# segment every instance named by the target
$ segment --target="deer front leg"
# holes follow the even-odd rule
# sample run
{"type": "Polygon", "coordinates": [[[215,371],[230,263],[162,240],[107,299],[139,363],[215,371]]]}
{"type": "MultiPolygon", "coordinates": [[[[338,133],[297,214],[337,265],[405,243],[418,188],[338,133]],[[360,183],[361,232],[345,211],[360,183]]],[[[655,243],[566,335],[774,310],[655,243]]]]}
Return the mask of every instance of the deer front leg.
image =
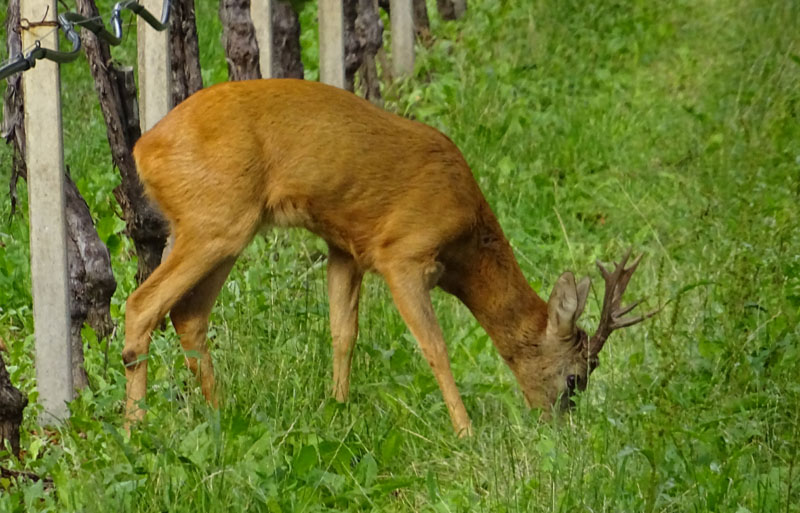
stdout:
{"type": "Polygon", "coordinates": [[[471,424],[453,377],[445,341],[433,309],[430,296],[430,289],[435,285],[444,270],[439,263],[427,266],[407,265],[393,268],[384,273],[396,305],[405,322],[416,339],[437,380],[450,415],[453,427],[459,437],[471,436],[471,424]]]}
{"type": "Polygon", "coordinates": [[[358,331],[358,309],[360,290],[363,275],[352,256],[330,245],[327,270],[331,332],[333,344],[333,395],[337,401],[344,402],[349,394],[350,373],[353,350],[358,331]]]}
{"type": "Polygon", "coordinates": [[[151,332],[167,313],[186,293],[192,289],[223,260],[212,248],[206,248],[177,239],[174,249],[164,261],[127,300],[126,313],[126,332],[122,358],[125,365],[126,383],[126,429],[131,423],[142,419],[145,411],[139,406],[146,396],[147,362],[151,332]]]}
{"type": "Polygon", "coordinates": [[[238,216],[244,220],[239,226],[228,222],[223,229],[211,230],[206,223],[206,233],[216,234],[203,239],[177,235],[173,249],[166,258],[137,290],[129,296],[126,306],[126,332],[122,358],[125,365],[126,383],[126,428],[129,432],[131,424],[142,419],[145,412],[140,406],[146,395],[147,361],[151,332],[172,308],[198,286],[207,292],[209,283],[218,290],[217,281],[220,285],[238,255],[250,240],[254,231],[247,216],[238,216]],[[204,280],[216,272],[223,274],[209,278],[209,282],[203,285],[204,280]]]}

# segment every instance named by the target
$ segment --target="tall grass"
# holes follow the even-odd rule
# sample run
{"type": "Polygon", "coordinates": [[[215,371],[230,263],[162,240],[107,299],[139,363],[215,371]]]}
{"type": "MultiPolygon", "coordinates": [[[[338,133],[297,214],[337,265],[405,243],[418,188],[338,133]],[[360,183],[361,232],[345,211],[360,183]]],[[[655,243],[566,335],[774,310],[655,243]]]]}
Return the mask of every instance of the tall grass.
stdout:
{"type": "MultiPolygon", "coordinates": [[[[23,461],[3,464],[53,477],[55,487],[1,480],[0,509],[11,511],[327,511],[684,511],[799,512],[800,361],[800,235],[797,204],[800,199],[800,45],[791,28],[800,25],[800,4],[789,0],[643,1],[470,1],[466,18],[453,24],[432,20],[436,44],[419,52],[415,76],[387,90],[389,108],[440,128],[460,146],[507,234],[533,287],[546,297],[558,273],[568,268],[600,281],[592,262],[618,257],[629,244],[646,255],[628,293],[666,309],[654,320],[613,336],[575,414],[557,423],[540,423],[527,412],[512,376],[463,305],[441,292],[434,294],[456,377],[476,432],[470,440],[456,440],[434,379],[379,279],[369,276],[364,287],[351,400],[342,406],[329,399],[331,357],[324,279],[324,245],[303,232],[274,232],[254,242],[238,262],[216,305],[209,334],[223,399],[219,412],[205,406],[171,329],[153,337],[147,421],[127,440],[120,429],[125,377],[119,359],[123,329],[112,342],[107,366],[101,342],[86,347],[92,386],[71,404],[72,421],[52,432],[35,425],[35,406],[26,411],[23,461]]],[[[110,193],[116,182],[86,65],[63,66],[67,161],[111,247],[120,286],[112,309],[119,323],[136,268],[110,193]]],[[[35,398],[25,209],[10,221],[6,196],[0,202],[0,334],[11,346],[6,358],[13,380],[35,398]]],[[[214,6],[197,2],[205,79],[208,84],[226,77],[214,6]]],[[[596,284],[583,321],[588,329],[596,322],[603,288],[596,284]]],[[[315,54],[312,10],[303,12],[307,64],[315,54]]],[[[130,44],[117,57],[133,61],[130,44]]]]}

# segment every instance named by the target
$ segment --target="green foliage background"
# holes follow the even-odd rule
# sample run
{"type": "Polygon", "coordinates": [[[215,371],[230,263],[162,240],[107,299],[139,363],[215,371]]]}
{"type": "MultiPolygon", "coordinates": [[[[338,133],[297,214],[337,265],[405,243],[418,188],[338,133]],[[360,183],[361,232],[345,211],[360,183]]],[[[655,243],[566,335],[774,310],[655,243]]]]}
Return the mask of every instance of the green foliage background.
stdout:
{"type": "MultiPolygon", "coordinates": [[[[26,409],[21,463],[5,457],[2,465],[53,477],[55,488],[46,492],[41,483],[0,481],[0,511],[494,511],[665,511],[799,512],[800,362],[800,231],[797,224],[800,195],[800,46],[794,28],[800,25],[800,4],[791,0],[559,0],[471,0],[464,20],[442,24],[430,4],[435,45],[419,49],[415,76],[387,90],[387,108],[438,127],[460,146],[503,226],[533,287],[545,296],[560,272],[568,268],[599,280],[593,261],[618,257],[629,244],[646,254],[628,296],[646,298],[646,306],[667,305],[657,319],[615,335],[575,413],[555,424],[541,423],[525,408],[512,376],[472,317],[455,299],[436,291],[435,304],[447,338],[455,375],[474,424],[475,437],[456,440],[436,383],[378,278],[370,277],[364,287],[351,401],[340,406],[329,398],[331,358],[324,279],[324,245],[303,232],[273,232],[254,242],[240,259],[213,312],[210,336],[223,399],[219,412],[206,408],[171,330],[156,334],[152,345],[148,420],[127,440],[121,428],[124,375],[120,359],[125,299],[133,287],[134,257],[111,193],[118,180],[109,156],[103,123],[85,61],[62,67],[66,162],[97,219],[98,232],[110,247],[119,285],[112,311],[121,328],[107,346],[87,330],[87,366],[92,384],[72,404],[72,421],[53,432],[36,425],[36,405],[26,409]]],[[[10,219],[8,196],[0,194],[0,334],[10,345],[5,358],[13,380],[35,401],[26,197],[23,184],[21,213],[10,219]]],[[[215,2],[197,1],[205,85],[227,79],[215,2]]],[[[317,78],[314,5],[305,4],[301,15],[307,78],[317,78]]],[[[603,287],[595,285],[583,322],[589,328],[596,320],[603,287]]],[[[134,63],[133,30],[114,58],[134,63]]],[[[0,183],[8,182],[9,149],[1,147],[0,183]]]]}

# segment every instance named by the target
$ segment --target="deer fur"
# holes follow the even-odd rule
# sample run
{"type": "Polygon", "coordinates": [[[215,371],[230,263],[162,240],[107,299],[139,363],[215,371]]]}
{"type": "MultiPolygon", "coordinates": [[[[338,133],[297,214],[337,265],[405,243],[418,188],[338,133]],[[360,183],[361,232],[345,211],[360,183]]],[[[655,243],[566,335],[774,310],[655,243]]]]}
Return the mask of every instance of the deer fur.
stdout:
{"type": "Polygon", "coordinates": [[[580,387],[586,386],[588,356],[576,323],[588,295],[588,278],[578,285],[570,272],[560,276],[547,303],[531,289],[496,218],[480,190],[462,154],[446,136],[429,126],[386,112],[348,92],[318,83],[287,78],[224,83],[199,91],[179,105],[136,143],[134,155],[141,182],[169,221],[176,241],[164,261],[127,300],[124,360],[126,367],[128,421],[143,417],[139,402],[145,398],[147,356],[151,331],[169,313],[184,349],[199,357],[187,357],[188,365],[199,377],[205,398],[215,404],[213,367],[205,342],[209,311],[236,258],[259,230],[272,227],[303,227],[323,238],[329,246],[328,284],[333,355],[333,396],[343,402],[348,396],[351,358],[358,330],[359,291],[364,272],[376,272],[386,280],[398,310],[415,337],[438,382],[457,434],[469,434],[471,425],[451,371],[446,345],[431,303],[430,291],[435,285],[458,297],[477,318],[518,380],[527,403],[546,409],[564,402],[567,375],[577,375],[580,387]]]}

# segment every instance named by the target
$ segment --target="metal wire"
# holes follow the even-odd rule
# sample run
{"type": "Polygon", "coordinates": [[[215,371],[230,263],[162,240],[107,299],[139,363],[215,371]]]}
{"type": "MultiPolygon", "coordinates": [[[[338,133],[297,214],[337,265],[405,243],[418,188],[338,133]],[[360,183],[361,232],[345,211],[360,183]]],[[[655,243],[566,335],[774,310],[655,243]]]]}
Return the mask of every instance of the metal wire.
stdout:
{"type": "Polygon", "coordinates": [[[156,30],[162,31],[167,28],[169,20],[170,0],[164,0],[160,21],[148,11],[136,0],[122,0],[114,6],[110,21],[113,33],[107,30],[100,16],[88,18],[74,12],[67,12],[58,16],[58,27],[54,31],[60,28],[64,33],[65,37],[73,44],[70,51],[58,51],[41,47],[41,40],[37,40],[33,45],[33,49],[22,53],[0,67],[0,81],[15,73],[27,70],[35,66],[35,60],[46,59],[59,63],[71,62],[76,59],[80,52],[81,44],[79,33],[75,30],[76,26],[89,30],[108,43],[116,46],[122,42],[123,32],[121,14],[123,9],[129,10],[142,18],[156,30]]]}

